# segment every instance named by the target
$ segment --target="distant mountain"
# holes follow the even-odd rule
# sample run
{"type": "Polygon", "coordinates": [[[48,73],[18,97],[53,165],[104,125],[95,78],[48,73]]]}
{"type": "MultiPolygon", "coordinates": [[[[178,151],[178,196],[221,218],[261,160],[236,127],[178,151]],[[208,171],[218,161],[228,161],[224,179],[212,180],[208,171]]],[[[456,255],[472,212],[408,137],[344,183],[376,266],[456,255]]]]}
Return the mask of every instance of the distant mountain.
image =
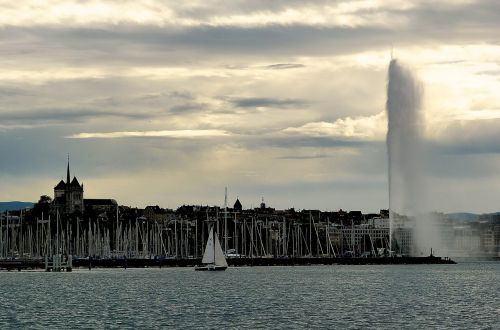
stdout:
{"type": "Polygon", "coordinates": [[[468,213],[463,212],[459,213],[449,213],[445,215],[450,219],[455,221],[468,222],[475,222],[479,220],[481,218],[482,220],[486,220],[490,217],[497,218],[500,216],[500,212],[497,212],[480,214],[468,213]]]}
{"type": "Polygon", "coordinates": [[[29,202],[12,201],[10,202],[0,202],[0,212],[8,211],[19,210],[27,208],[32,208],[34,204],[35,203],[29,202]]]}
{"type": "Polygon", "coordinates": [[[478,214],[468,213],[463,212],[461,213],[450,213],[446,214],[448,218],[453,220],[460,221],[469,222],[473,222],[478,220],[479,216],[478,214]]]}

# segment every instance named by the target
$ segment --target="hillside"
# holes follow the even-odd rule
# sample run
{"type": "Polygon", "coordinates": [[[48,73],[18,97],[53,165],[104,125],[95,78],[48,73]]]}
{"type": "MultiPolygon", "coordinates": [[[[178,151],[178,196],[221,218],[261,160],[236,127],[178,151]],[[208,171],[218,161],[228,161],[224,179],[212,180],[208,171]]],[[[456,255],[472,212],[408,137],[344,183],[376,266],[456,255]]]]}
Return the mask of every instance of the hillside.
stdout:
{"type": "Polygon", "coordinates": [[[29,208],[33,207],[33,203],[31,202],[11,201],[9,202],[0,202],[0,212],[16,210],[24,209],[25,208],[29,208]]]}

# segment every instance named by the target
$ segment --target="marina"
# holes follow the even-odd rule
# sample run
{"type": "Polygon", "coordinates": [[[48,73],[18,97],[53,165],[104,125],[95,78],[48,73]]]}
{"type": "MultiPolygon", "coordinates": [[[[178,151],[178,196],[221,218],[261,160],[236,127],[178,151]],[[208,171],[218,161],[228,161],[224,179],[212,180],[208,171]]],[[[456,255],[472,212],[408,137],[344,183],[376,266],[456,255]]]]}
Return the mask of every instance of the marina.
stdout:
{"type": "Polygon", "coordinates": [[[66,264],[56,268],[67,268],[68,261],[74,266],[94,264],[112,268],[115,264],[141,267],[158,265],[173,266],[194,265],[201,260],[206,243],[216,240],[218,247],[212,255],[226,256],[228,265],[292,265],[345,263],[352,259],[354,264],[371,263],[417,263],[421,261],[434,262],[438,259],[412,259],[398,250],[394,252],[389,249],[387,228],[373,228],[358,226],[341,227],[337,224],[331,224],[329,219],[315,220],[311,212],[305,220],[295,216],[293,221],[282,216],[277,220],[275,215],[269,214],[264,218],[255,215],[249,218],[233,212],[232,217],[226,219],[226,226],[221,226],[222,234],[209,237],[210,230],[219,222],[216,217],[209,220],[203,219],[184,219],[180,216],[166,215],[164,220],[149,220],[144,217],[138,217],[133,221],[121,219],[117,211],[118,221],[104,221],[100,219],[86,221],[56,218],[39,219],[34,223],[24,220],[12,222],[10,218],[0,222],[0,259],[4,268],[15,269],[17,264],[22,261],[21,269],[37,263],[47,265],[49,261],[54,265],[54,260],[65,260],[66,264]],[[222,249],[221,244],[227,246],[227,250],[222,249]],[[238,214],[242,219],[238,221],[238,214]]]}

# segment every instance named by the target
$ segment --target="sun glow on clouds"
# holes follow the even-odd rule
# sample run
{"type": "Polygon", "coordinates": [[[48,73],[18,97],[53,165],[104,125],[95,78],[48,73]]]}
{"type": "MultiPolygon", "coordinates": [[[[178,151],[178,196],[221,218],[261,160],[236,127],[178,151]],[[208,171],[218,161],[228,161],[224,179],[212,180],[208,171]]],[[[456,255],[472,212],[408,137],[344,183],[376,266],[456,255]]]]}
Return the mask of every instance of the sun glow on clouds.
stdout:
{"type": "MultiPolygon", "coordinates": [[[[338,119],[333,122],[310,122],[298,127],[288,127],[280,132],[290,135],[298,135],[314,137],[322,137],[343,138],[356,140],[377,141],[384,141],[387,130],[387,118],[384,111],[375,115],[369,116],[347,117],[338,119]]],[[[500,109],[485,109],[478,111],[458,111],[454,113],[446,114],[438,114],[434,116],[427,116],[425,125],[428,129],[429,137],[434,139],[439,138],[439,134],[444,126],[456,121],[467,121],[490,120],[500,119],[500,109]]]]}
{"type": "Polygon", "coordinates": [[[151,137],[183,138],[198,138],[219,137],[223,137],[231,135],[229,132],[221,130],[161,130],[159,131],[126,131],[116,132],[94,133],[81,133],[75,134],[68,136],[68,138],[79,139],[111,139],[116,138],[151,137]]]}
{"type": "Polygon", "coordinates": [[[452,120],[463,121],[483,120],[487,120],[500,119],[500,109],[484,109],[486,110],[474,111],[468,111],[455,114],[454,113],[451,117],[452,120]]]}
{"type": "MultiPolygon", "coordinates": [[[[500,46],[488,44],[450,45],[445,44],[425,49],[419,46],[394,48],[394,56],[413,69],[423,84],[425,104],[423,108],[423,112],[428,126],[436,128],[441,125],[458,120],[476,120],[497,119],[500,106],[500,101],[498,97],[500,68],[500,46]]],[[[389,49],[385,51],[368,51],[337,57],[338,61],[341,65],[359,67],[369,70],[384,70],[387,66],[389,49]]]]}
{"type": "MultiPolygon", "coordinates": [[[[423,105],[427,139],[457,144],[455,136],[478,137],[469,147],[497,155],[495,126],[500,118],[500,47],[495,42],[498,20],[485,14],[496,8],[494,2],[461,0],[425,0],[253,1],[192,0],[188,1],[136,0],[45,0],[0,0],[0,34],[2,38],[0,66],[0,134],[0,151],[11,156],[2,161],[2,172],[23,178],[29,169],[18,165],[37,162],[36,175],[54,176],[48,169],[58,167],[59,157],[75,147],[75,153],[101,155],[121,160],[120,174],[109,178],[88,176],[101,191],[113,186],[119,198],[137,204],[137,195],[122,189],[124,179],[138,173],[148,173],[135,182],[139,186],[146,180],[154,194],[144,194],[141,202],[148,203],[158,195],[165,196],[156,202],[163,206],[180,190],[157,184],[157,173],[164,173],[190,196],[200,188],[199,180],[207,180],[204,186],[237,185],[259,197],[271,183],[275,197],[300,182],[296,195],[307,206],[332,207],[332,194],[339,193],[338,207],[355,200],[355,207],[379,209],[371,197],[360,202],[361,187],[352,194],[333,185],[320,194],[305,194],[305,187],[334,179],[351,183],[360,177],[381,177],[381,191],[385,190],[384,143],[387,125],[384,109],[387,68],[393,43],[395,56],[412,69],[423,83],[425,101],[423,105]],[[138,146],[141,162],[127,152],[132,143],[138,146]],[[367,145],[376,152],[360,152],[367,145]],[[36,158],[28,161],[22,155],[36,158]],[[21,154],[11,150],[27,150],[21,154]]],[[[23,198],[34,190],[28,184],[10,197],[12,189],[4,189],[5,199],[23,198]]],[[[77,166],[91,173],[99,163],[89,160],[77,166]]],[[[471,175],[469,167],[466,172],[457,171],[454,178],[471,175]]],[[[202,202],[213,193],[207,192],[195,202],[202,202]]],[[[446,163],[443,172],[453,165],[446,163]]],[[[498,194],[496,187],[490,194],[498,194]]]]}
{"type": "Polygon", "coordinates": [[[387,123],[385,112],[380,113],[372,116],[365,116],[340,118],[332,123],[326,122],[312,122],[299,127],[290,127],[283,130],[282,132],[288,134],[294,134],[318,137],[325,137],[325,136],[356,139],[382,140],[385,136],[387,123]]]}
{"type": "Polygon", "coordinates": [[[271,25],[290,25],[295,24],[313,26],[340,26],[351,27],[369,25],[385,26],[390,22],[393,26],[401,20],[401,15],[388,19],[390,9],[406,10],[414,6],[398,0],[386,1],[365,0],[361,1],[342,1],[329,4],[325,3],[300,5],[290,8],[277,8],[273,10],[256,7],[249,11],[229,5],[214,13],[212,7],[218,6],[217,2],[201,2],[195,5],[172,2],[168,3],[150,0],[113,2],[92,0],[83,2],[76,2],[64,0],[53,0],[43,1],[28,0],[14,2],[0,1],[0,5],[3,9],[3,14],[0,18],[0,25],[11,26],[53,25],[62,24],[76,26],[91,24],[104,24],[113,25],[127,23],[146,25],[186,27],[201,26],[222,26],[255,27],[271,25]]]}

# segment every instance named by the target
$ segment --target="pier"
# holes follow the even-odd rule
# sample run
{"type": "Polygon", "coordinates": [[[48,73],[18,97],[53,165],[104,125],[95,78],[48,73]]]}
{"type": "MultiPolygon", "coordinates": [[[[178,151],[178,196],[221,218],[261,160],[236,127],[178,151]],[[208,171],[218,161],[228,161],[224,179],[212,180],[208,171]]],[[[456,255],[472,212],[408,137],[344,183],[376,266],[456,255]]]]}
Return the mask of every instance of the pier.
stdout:
{"type": "MultiPolygon", "coordinates": [[[[0,269],[11,271],[11,270],[44,269],[47,271],[70,271],[75,268],[85,269],[100,268],[143,268],[184,267],[193,267],[201,263],[201,258],[167,259],[90,259],[77,259],[68,264],[61,264],[57,267],[40,260],[0,260],[0,269]]],[[[287,258],[227,258],[228,265],[232,267],[253,266],[300,266],[323,265],[394,265],[443,264],[453,264],[457,263],[448,258],[443,258],[432,256],[427,257],[389,257],[367,258],[343,258],[321,257],[287,258]]]]}

